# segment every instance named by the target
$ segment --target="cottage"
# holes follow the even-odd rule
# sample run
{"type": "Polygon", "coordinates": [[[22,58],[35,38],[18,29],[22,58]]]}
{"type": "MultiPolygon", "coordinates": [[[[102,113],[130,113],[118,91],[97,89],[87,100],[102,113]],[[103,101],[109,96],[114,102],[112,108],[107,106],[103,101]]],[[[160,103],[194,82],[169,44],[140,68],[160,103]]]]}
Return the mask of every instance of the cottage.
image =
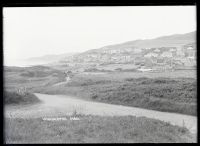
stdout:
{"type": "Polygon", "coordinates": [[[131,61],[131,56],[130,56],[122,55],[124,56],[120,56],[119,59],[121,62],[127,62],[131,61]]]}
{"type": "Polygon", "coordinates": [[[153,70],[154,69],[148,68],[141,68],[137,69],[138,71],[145,72],[149,72],[153,70]]]}
{"type": "Polygon", "coordinates": [[[187,57],[191,57],[196,56],[196,52],[195,45],[186,45],[184,46],[183,47],[183,52],[186,58],[187,57]]]}
{"type": "Polygon", "coordinates": [[[169,57],[167,58],[173,57],[173,54],[170,52],[163,52],[161,55],[161,57],[169,57]]]}
{"type": "Polygon", "coordinates": [[[116,56],[112,56],[111,59],[112,60],[114,61],[118,59],[116,56]]]}
{"type": "Polygon", "coordinates": [[[174,48],[172,48],[168,51],[173,52],[177,50],[174,48]]]}
{"type": "Polygon", "coordinates": [[[157,57],[159,55],[155,53],[149,53],[145,55],[144,56],[144,57],[149,58],[153,57],[157,57]]]}
{"type": "Polygon", "coordinates": [[[191,60],[195,60],[195,57],[193,56],[188,56],[190,57],[186,57],[191,60]]]}
{"type": "Polygon", "coordinates": [[[186,49],[189,50],[194,50],[194,48],[190,46],[186,49]]]}
{"type": "Polygon", "coordinates": [[[157,48],[153,51],[156,52],[157,52],[157,53],[161,51],[157,48]]]}

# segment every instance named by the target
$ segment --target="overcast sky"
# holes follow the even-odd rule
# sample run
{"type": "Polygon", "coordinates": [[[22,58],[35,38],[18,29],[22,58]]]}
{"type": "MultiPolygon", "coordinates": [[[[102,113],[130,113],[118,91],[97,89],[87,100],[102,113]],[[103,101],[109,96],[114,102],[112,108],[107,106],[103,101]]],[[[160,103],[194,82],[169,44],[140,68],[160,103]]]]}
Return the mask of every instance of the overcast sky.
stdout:
{"type": "Polygon", "coordinates": [[[5,62],[14,62],[15,60],[22,59],[50,54],[59,54],[71,52],[82,52],[90,49],[94,49],[109,45],[137,39],[148,39],[166,35],[187,33],[196,30],[196,6],[165,6],[148,7],[140,6],[134,7],[130,6],[128,7],[48,7],[16,8],[4,8],[3,10],[4,52],[4,56],[5,62]]]}

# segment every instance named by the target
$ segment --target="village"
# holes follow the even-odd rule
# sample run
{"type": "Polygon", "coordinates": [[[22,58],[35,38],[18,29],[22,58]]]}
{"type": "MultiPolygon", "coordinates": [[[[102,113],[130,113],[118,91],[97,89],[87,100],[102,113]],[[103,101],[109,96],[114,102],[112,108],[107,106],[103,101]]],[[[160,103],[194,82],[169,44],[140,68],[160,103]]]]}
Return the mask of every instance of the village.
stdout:
{"type": "Polygon", "coordinates": [[[196,67],[196,47],[195,43],[191,43],[189,44],[177,47],[168,47],[146,48],[136,48],[108,49],[104,48],[100,51],[95,51],[84,54],[68,57],[64,62],[69,64],[80,63],[91,63],[96,64],[97,67],[100,64],[131,64],[136,67],[139,71],[163,71],[170,70],[172,71],[176,69],[195,69],[196,67]]]}

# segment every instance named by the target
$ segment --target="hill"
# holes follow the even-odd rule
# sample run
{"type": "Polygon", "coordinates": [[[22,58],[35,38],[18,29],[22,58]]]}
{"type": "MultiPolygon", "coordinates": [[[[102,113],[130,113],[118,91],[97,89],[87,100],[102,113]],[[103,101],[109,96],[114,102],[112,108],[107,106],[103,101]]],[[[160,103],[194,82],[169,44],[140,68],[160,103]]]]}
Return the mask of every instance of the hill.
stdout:
{"type": "Polygon", "coordinates": [[[147,67],[163,66],[165,67],[167,66],[171,68],[175,68],[190,67],[194,68],[196,65],[196,32],[192,32],[184,34],[178,34],[156,38],[155,39],[137,40],[126,42],[125,43],[106,46],[98,49],[94,49],[81,53],[70,56],[60,60],[60,63],[66,64],[69,63],[97,63],[97,65],[102,64],[112,64],[121,63],[138,65],[138,67],[144,66],[147,67]]]}
{"type": "Polygon", "coordinates": [[[90,50],[84,53],[95,52],[100,52],[104,50],[115,49],[124,49],[128,47],[135,48],[146,48],[163,47],[181,47],[183,45],[196,42],[196,31],[195,31],[193,32],[192,32],[184,34],[178,34],[167,36],[159,37],[154,39],[138,40],[130,41],[120,44],[111,45],[102,47],[102,48],[91,50],[90,50]]]}

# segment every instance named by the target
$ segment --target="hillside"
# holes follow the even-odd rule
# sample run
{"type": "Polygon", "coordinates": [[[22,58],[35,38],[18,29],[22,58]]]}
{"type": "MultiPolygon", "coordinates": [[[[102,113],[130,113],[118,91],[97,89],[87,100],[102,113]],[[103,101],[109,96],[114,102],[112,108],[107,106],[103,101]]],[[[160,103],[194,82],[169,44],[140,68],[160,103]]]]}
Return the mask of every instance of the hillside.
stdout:
{"type": "Polygon", "coordinates": [[[159,65],[164,66],[168,65],[171,69],[175,66],[180,68],[184,66],[191,67],[196,67],[196,32],[192,32],[184,34],[178,34],[156,38],[155,39],[139,40],[131,41],[120,44],[105,46],[101,48],[97,49],[90,50],[85,52],[68,57],[65,59],[61,59],[60,62],[65,63],[95,63],[100,64],[105,63],[103,64],[124,63],[129,64],[140,65],[137,67],[146,66],[150,67],[159,65]]]}
{"type": "Polygon", "coordinates": [[[135,48],[146,48],[163,47],[181,47],[183,45],[196,42],[196,31],[195,31],[193,32],[192,32],[184,34],[178,34],[167,36],[159,37],[154,39],[138,40],[130,41],[120,44],[111,45],[103,47],[98,49],[90,50],[84,53],[96,52],[100,52],[104,50],[115,49],[124,49],[128,47],[135,48]]]}

